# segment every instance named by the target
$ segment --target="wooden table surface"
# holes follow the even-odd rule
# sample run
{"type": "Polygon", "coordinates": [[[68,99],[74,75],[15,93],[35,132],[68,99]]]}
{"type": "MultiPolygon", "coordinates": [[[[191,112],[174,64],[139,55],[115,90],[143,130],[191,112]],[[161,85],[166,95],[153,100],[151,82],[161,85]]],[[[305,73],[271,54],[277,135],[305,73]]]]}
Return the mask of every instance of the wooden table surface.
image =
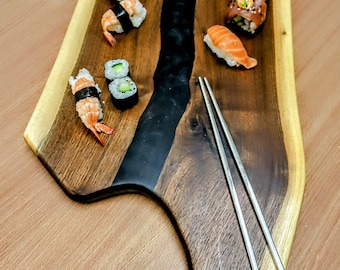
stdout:
{"type": "MultiPolygon", "coordinates": [[[[177,236],[163,210],[155,203],[140,195],[124,195],[87,205],[74,202],[66,196],[23,140],[24,131],[42,91],[57,55],[77,0],[41,1],[36,0],[24,1],[14,0],[10,1],[0,0],[0,82],[1,108],[0,117],[2,125],[1,133],[0,172],[0,269],[186,269],[186,260],[177,236]]],[[[287,269],[339,269],[340,261],[340,163],[340,63],[340,19],[336,5],[329,0],[313,2],[302,0],[292,2],[293,37],[295,64],[296,87],[306,160],[306,188],[300,217],[287,269]]]]}

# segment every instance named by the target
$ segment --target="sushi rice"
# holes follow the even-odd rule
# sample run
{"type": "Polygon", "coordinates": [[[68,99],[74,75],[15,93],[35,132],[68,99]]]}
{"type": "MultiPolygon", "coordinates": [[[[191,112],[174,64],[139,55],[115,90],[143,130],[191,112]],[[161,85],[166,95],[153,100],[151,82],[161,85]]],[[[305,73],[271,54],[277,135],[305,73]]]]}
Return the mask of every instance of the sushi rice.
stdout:
{"type": "Polygon", "coordinates": [[[130,108],[136,104],[137,104],[138,100],[138,94],[137,87],[135,83],[130,77],[126,76],[126,77],[116,79],[111,82],[108,87],[111,94],[111,99],[113,103],[117,108],[122,110],[130,108]]]}
{"type": "MultiPolygon", "coordinates": [[[[78,75],[74,78],[73,76],[70,77],[69,82],[70,85],[73,91],[74,87],[75,89],[75,84],[79,79],[84,78],[90,81],[93,81],[94,83],[94,79],[90,73],[86,68],[81,68],[79,71],[78,75]]],[[[95,88],[97,89],[98,93],[101,93],[101,90],[97,83],[96,85],[95,83],[95,88]]]]}
{"type": "Polygon", "coordinates": [[[242,17],[238,15],[233,18],[232,23],[236,24],[244,30],[249,32],[253,34],[255,33],[256,28],[257,28],[255,23],[246,19],[247,18],[242,18],[242,17]]]}
{"type": "MultiPolygon", "coordinates": [[[[147,14],[147,10],[146,9],[139,0],[137,0],[135,4],[134,9],[136,13],[134,14],[129,14],[129,17],[132,24],[134,28],[139,28],[139,27],[145,19],[147,14]]],[[[124,30],[121,24],[119,23],[113,27],[113,28],[109,30],[112,31],[119,33],[123,33],[124,31],[124,30]]],[[[125,1],[123,0],[119,0],[119,2],[125,1]]]]}
{"type": "Polygon", "coordinates": [[[228,65],[232,67],[235,66],[239,66],[239,65],[235,59],[230,56],[224,51],[216,47],[213,43],[209,35],[207,33],[204,37],[204,41],[209,47],[212,51],[213,52],[220,58],[224,59],[227,63],[228,65]]]}
{"type": "Polygon", "coordinates": [[[105,71],[104,71],[106,79],[107,79],[110,81],[112,81],[118,78],[122,78],[128,76],[129,74],[129,62],[124,59],[118,59],[114,60],[111,60],[106,62],[105,65],[105,71]]]}
{"type": "Polygon", "coordinates": [[[142,23],[145,19],[147,14],[147,11],[139,1],[136,1],[135,9],[137,13],[132,16],[130,16],[130,18],[132,25],[136,28],[138,28],[142,23]]]}

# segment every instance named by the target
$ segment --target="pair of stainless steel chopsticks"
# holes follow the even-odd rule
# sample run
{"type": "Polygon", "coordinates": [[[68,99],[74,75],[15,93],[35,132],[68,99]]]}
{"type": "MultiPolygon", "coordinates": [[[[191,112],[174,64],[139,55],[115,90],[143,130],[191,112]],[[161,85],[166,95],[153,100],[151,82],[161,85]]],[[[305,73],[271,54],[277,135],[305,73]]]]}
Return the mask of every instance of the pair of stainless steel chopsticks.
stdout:
{"type": "Polygon", "coordinates": [[[217,116],[222,128],[239,171],[249,197],[263,232],[273,259],[277,269],[283,270],[284,268],[268,227],[252,187],[247,174],[237,150],[236,146],[227,126],[221,111],[215,98],[207,78],[198,77],[199,82],[205,103],[212,126],[213,132],[216,142],[222,165],[230,192],[231,196],[241,230],[247,252],[252,269],[258,269],[258,267],[255,255],[246,224],[238,198],[231,173],[228,163],[222,140],[207,92],[208,92],[217,116]]]}

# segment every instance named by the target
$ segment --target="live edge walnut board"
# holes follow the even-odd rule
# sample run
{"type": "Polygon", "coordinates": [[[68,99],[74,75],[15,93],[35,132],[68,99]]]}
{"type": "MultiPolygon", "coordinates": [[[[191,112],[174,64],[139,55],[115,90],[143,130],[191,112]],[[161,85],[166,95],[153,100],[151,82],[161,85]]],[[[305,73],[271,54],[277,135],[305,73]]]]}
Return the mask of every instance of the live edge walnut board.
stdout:
{"type": "MultiPolygon", "coordinates": [[[[69,197],[80,202],[90,202],[129,192],[138,192],[154,198],[167,211],[183,243],[188,259],[188,266],[199,269],[249,269],[249,263],[217,150],[210,123],[197,80],[198,76],[204,76],[208,78],[231,132],[284,264],[287,263],[303,196],[305,176],[304,159],[295,90],[290,9],[289,1],[268,0],[267,20],[256,34],[252,36],[233,29],[241,39],[249,54],[259,60],[255,69],[231,68],[217,58],[203,42],[203,37],[210,25],[223,24],[228,0],[177,0],[141,1],[147,10],[147,16],[141,27],[122,34],[116,34],[117,45],[112,48],[103,36],[100,21],[102,14],[113,5],[109,0],[94,1],[88,0],[79,0],[57,59],[36,108],[24,134],[25,140],[69,197]],[[93,135],[81,122],[75,110],[75,102],[68,83],[69,76],[77,74],[79,69],[84,67],[88,69],[102,90],[101,98],[104,112],[103,122],[117,130],[114,135],[100,134],[106,144],[103,148],[93,135]],[[132,108],[124,111],[117,110],[111,102],[103,71],[106,60],[125,58],[130,63],[130,74],[137,85],[139,93],[139,103],[132,108]]],[[[263,269],[271,269],[273,264],[260,228],[233,160],[229,154],[231,168],[257,258],[263,269]]]]}

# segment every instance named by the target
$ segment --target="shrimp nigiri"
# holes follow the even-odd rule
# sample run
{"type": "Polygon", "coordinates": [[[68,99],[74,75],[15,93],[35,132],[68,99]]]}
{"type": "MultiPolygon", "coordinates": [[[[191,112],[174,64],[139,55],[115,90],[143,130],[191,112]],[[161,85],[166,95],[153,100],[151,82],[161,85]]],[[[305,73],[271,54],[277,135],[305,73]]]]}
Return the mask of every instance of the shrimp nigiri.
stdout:
{"type": "Polygon", "coordinates": [[[121,1],[116,1],[116,5],[112,8],[106,11],[103,15],[101,20],[101,24],[103,29],[103,33],[108,42],[113,46],[116,44],[116,40],[111,33],[112,32],[121,33],[126,32],[134,28],[138,28],[142,23],[145,19],[147,11],[143,6],[139,0],[119,0],[121,1]]]}
{"type": "Polygon", "coordinates": [[[257,61],[255,58],[249,57],[247,52],[239,38],[225,26],[215,25],[210,27],[207,31],[207,33],[204,37],[204,41],[217,56],[225,60],[229,66],[237,66],[242,65],[248,69],[255,67],[257,65],[257,61]]]}
{"type": "Polygon", "coordinates": [[[112,134],[116,131],[111,128],[100,122],[103,117],[103,112],[101,104],[99,95],[101,91],[97,83],[95,83],[93,78],[87,69],[81,68],[75,79],[72,75],[69,80],[70,86],[71,84],[72,92],[75,96],[76,102],[76,110],[83,123],[87,128],[91,130],[98,140],[103,147],[105,143],[99,135],[98,132],[103,132],[107,134],[112,134]]]}

